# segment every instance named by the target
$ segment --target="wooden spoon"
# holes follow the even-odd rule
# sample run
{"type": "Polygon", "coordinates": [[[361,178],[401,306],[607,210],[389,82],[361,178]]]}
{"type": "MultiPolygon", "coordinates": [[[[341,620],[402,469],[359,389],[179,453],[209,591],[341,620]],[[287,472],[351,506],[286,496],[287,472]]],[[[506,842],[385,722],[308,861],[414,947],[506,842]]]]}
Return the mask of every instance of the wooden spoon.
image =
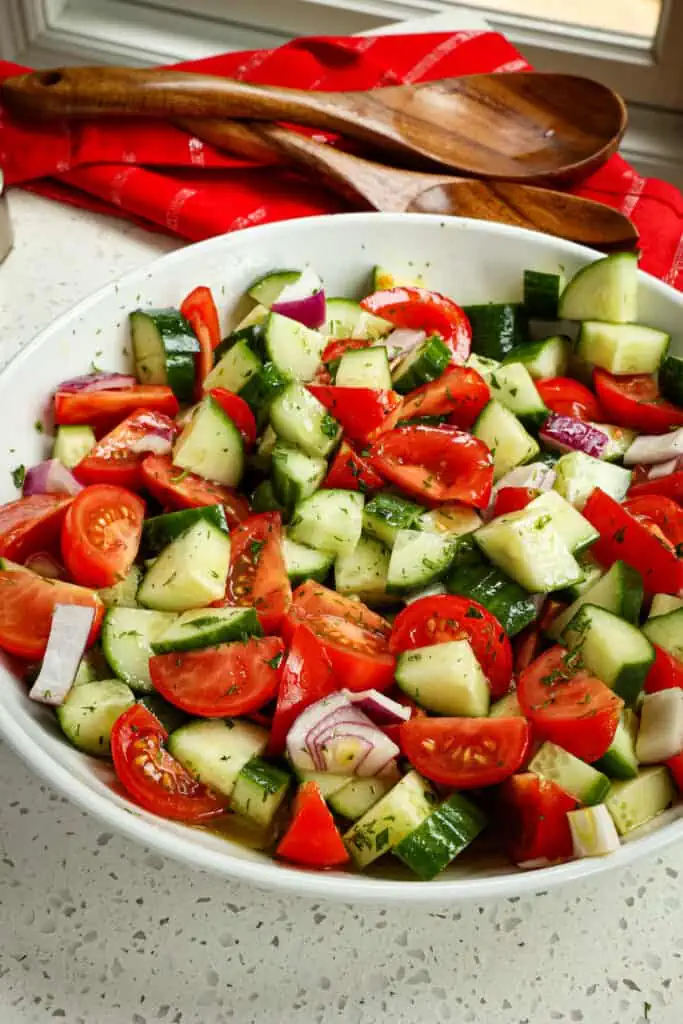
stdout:
{"type": "Polygon", "coordinates": [[[290,162],[322,178],[335,190],[356,204],[387,212],[420,212],[464,216],[504,223],[540,231],[604,250],[634,249],[638,241],[638,231],[625,216],[611,207],[573,195],[512,182],[484,181],[391,168],[357,157],[298,133],[272,125],[189,119],[175,122],[195,135],[217,146],[262,163],[290,162]]]}
{"type": "Polygon", "coordinates": [[[414,166],[445,166],[473,176],[523,181],[560,179],[572,180],[600,166],[616,149],[626,127],[627,115],[623,100],[609,88],[587,78],[555,73],[495,73],[466,76],[417,85],[407,85],[352,92],[316,92],[250,84],[213,76],[149,69],[67,67],[25,74],[4,80],[1,97],[12,110],[43,117],[127,114],[169,117],[232,118],[269,121],[290,121],[350,135],[414,166]]]}

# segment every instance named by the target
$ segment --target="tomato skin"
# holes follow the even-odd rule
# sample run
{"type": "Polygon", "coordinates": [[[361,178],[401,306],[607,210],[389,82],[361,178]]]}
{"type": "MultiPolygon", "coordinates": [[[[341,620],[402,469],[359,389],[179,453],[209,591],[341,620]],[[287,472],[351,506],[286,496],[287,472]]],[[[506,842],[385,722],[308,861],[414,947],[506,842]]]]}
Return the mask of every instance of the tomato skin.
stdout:
{"type": "Polygon", "coordinates": [[[98,636],[104,612],[104,607],[98,595],[91,590],[69,583],[46,579],[21,567],[8,567],[0,571],[0,648],[19,657],[37,660],[43,657],[48,640],[54,609],[57,604],[73,604],[94,608],[94,617],[86,645],[91,646],[98,636]]]}
{"type": "Polygon", "coordinates": [[[581,668],[578,659],[558,645],[543,653],[521,673],[518,680],[517,694],[521,708],[533,727],[535,736],[554,742],[579,758],[590,763],[598,759],[606,752],[614,737],[624,702],[601,681],[581,668]]]}
{"type": "Polygon", "coordinates": [[[279,513],[269,512],[251,516],[233,530],[231,534],[231,552],[225,599],[221,604],[254,607],[264,632],[268,634],[278,630],[292,600],[292,595],[281,547],[281,521],[279,513]]]}
{"type": "Polygon", "coordinates": [[[202,396],[202,389],[203,383],[213,367],[213,351],[221,341],[219,319],[215,303],[210,289],[204,286],[199,286],[187,295],[181,304],[180,311],[190,324],[200,346],[200,350],[196,357],[196,370],[195,391],[198,401],[202,396]]]}
{"type": "Polygon", "coordinates": [[[510,857],[517,864],[540,859],[544,859],[552,862],[570,858],[573,854],[573,844],[566,812],[576,809],[579,805],[577,800],[568,794],[552,781],[531,773],[521,773],[512,776],[504,782],[499,791],[497,804],[499,815],[499,837],[510,857]]]}
{"type": "Polygon", "coordinates": [[[84,586],[98,588],[111,587],[127,575],[138,552],[145,512],[144,502],[134,494],[119,487],[108,485],[95,485],[80,492],[68,508],[62,524],[61,549],[64,563],[74,581],[84,586]]]}
{"type": "Polygon", "coordinates": [[[434,416],[449,415],[449,424],[462,428],[470,428],[490,399],[490,388],[481,375],[473,369],[464,366],[452,365],[437,379],[414,390],[404,397],[402,406],[387,420],[386,428],[392,428],[404,420],[408,420],[421,416],[434,416]]]}
{"type": "MultiPolygon", "coordinates": [[[[313,616],[320,614],[337,616],[387,638],[391,632],[391,626],[386,620],[363,603],[346,597],[315,581],[308,580],[297,587],[293,594],[292,608],[300,617],[313,616]]],[[[293,631],[287,632],[287,620],[283,625],[283,635],[288,643],[291,642],[293,631]]]]}
{"type": "Polygon", "coordinates": [[[304,866],[322,869],[336,867],[348,862],[349,855],[344,846],[340,833],[316,783],[308,782],[300,786],[295,799],[292,818],[289,827],[277,847],[276,856],[304,866]]]}
{"type": "Polygon", "coordinates": [[[362,300],[360,304],[363,309],[387,320],[397,327],[408,328],[439,334],[451,350],[454,362],[464,363],[470,353],[472,337],[472,329],[466,314],[454,301],[438,293],[417,287],[398,287],[392,289],[376,292],[362,300]]]}
{"type": "Polygon", "coordinates": [[[115,390],[102,390],[94,392],[57,392],[54,397],[55,422],[61,425],[86,424],[98,428],[110,428],[133,413],[142,409],[163,414],[172,418],[177,415],[179,408],[178,401],[170,388],[164,385],[134,385],[136,386],[115,390]]]}
{"type": "Polygon", "coordinates": [[[595,390],[606,414],[605,422],[614,423],[649,434],[663,434],[675,427],[683,425],[683,410],[661,397],[656,377],[648,375],[635,375],[615,376],[602,369],[593,370],[595,390]]]}
{"type": "Polygon", "coordinates": [[[73,499],[69,496],[49,494],[35,494],[0,506],[0,556],[22,564],[28,556],[42,550],[51,548],[59,536],[62,523],[67,510],[73,499]]]}
{"type": "Polygon", "coordinates": [[[333,363],[340,359],[345,352],[365,349],[375,344],[372,340],[366,339],[361,339],[347,338],[330,341],[322,352],[321,361],[326,364],[333,363]]]}
{"type": "Polygon", "coordinates": [[[141,704],[136,704],[120,715],[114,724],[111,736],[111,749],[115,772],[124,789],[143,808],[168,819],[192,822],[208,820],[227,811],[227,799],[194,779],[163,746],[167,738],[166,731],[155,716],[141,704]],[[166,786],[159,780],[163,774],[166,786]]]}
{"type": "Polygon", "coordinates": [[[602,564],[608,567],[619,558],[641,573],[645,590],[650,593],[659,592],[677,594],[683,590],[683,559],[677,557],[674,551],[663,543],[648,527],[633,516],[628,510],[598,488],[596,488],[586,502],[582,513],[600,533],[600,538],[591,546],[591,554],[602,564]]]}
{"type": "Polygon", "coordinates": [[[145,410],[141,410],[132,413],[98,441],[93,449],[78,463],[73,472],[77,479],[84,485],[95,484],[110,484],[135,490],[142,486],[141,466],[149,453],[132,450],[135,442],[150,434],[160,431],[168,431],[174,437],[177,428],[173,420],[162,414],[145,410]]]}
{"type": "Polygon", "coordinates": [[[144,487],[163,505],[173,509],[194,508],[217,503],[223,505],[228,525],[232,529],[249,516],[249,505],[246,499],[229,488],[209,481],[192,473],[187,473],[174,466],[169,456],[147,456],[141,465],[141,476],[144,487]]]}
{"type": "Polygon", "coordinates": [[[437,595],[416,600],[398,614],[393,625],[389,646],[392,653],[398,654],[408,650],[461,639],[467,639],[489,682],[492,699],[498,699],[508,691],[512,676],[512,650],[509,639],[499,621],[479,603],[466,598],[453,595],[437,595]]]}
{"type": "Polygon", "coordinates": [[[257,435],[257,428],[254,416],[248,404],[238,395],[224,388],[209,389],[208,394],[215,399],[240,432],[247,446],[251,447],[255,443],[257,435]]]}
{"type": "Polygon", "coordinates": [[[662,496],[654,496],[644,495],[628,498],[623,502],[623,506],[630,514],[639,518],[643,517],[656,525],[675,550],[679,547],[683,556],[683,509],[672,499],[662,496]]]}
{"type": "Polygon", "coordinates": [[[683,752],[681,752],[664,762],[666,766],[669,770],[672,776],[677,789],[681,792],[683,792],[683,752]]]}
{"type": "Polygon", "coordinates": [[[297,717],[310,705],[334,692],[339,687],[324,649],[310,629],[303,623],[295,629],[289,651],[281,668],[276,707],[268,742],[268,754],[279,755],[284,751],[287,734],[297,717]]]}
{"type": "Polygon", "coordinates": [[[631,485],[628,493],[628,497],[638,497],[646,495],[662,495],[676,501],[679,505],[683,505],[683,471],[679,470],[665,477],[649,481],[640,481],[631,485]]]}
{"type": "Polygon", "coordinates": [[[154,687],[166,700],[190,714],[209,718],[245,715],[257,710],[274,697],[277,691],[279,675],[279,661],[284,653],[284,643],[277,637],[251,638],[247,642],[228,643],[193,651],[156,655],[149,659],[150,673],[154,687]]]}
{"type": "Polygon", "coordinates": [[[478,788],[500,783],[520,768],[524,762],[529,745],[530,735],[528,722],[522,717],[500,718],[420,717],[411,719],[400,726],[400,744],[402,751],[419,773],[437,783],[459,789],[478,788]]]}
{"type": "Polygon", "coordinates": [[[651,666],[645,681],[644,688],[646,694],[677,687],[683,689],[683,663],[668,652],[654,644],[655,659],[651,666]]]}
{"type": "Polygon", "coordinates": [[[557,377],[535,381],[536,387],[545,405],[553,412],[557,414],[595,422],[604,422],[608,421],[595,395],[586,387],[578,381],[569,377],[557,377]]]}
{"type": "Polygon", "coordinates": [[[309,384],[308,389],[325,407],[341,426],[345,436],[352,441],[363,444],[382,428],[390,414],[401,405],[402,399],[397,393],[391,390],[376,390],[369,388],[345,387],[330,385],[309,384]]]}
{"type": "Polygon", "coordinates": [[[328,473],[322,485],[323,488],[335,488],[359,491],[366,493],[381,489],[384,485],[384,481],[347,441],[342,441],[329,469],[328,473]]]}
{"type": "Polygon", "coordinates": [[[489,504],[493,482],[493,462],[489,448],[481,441],[455,427],[445,425],[437,426],[414,425],[395,429],[380,436],[373,444],[370,450],[369,462],[378,473],[408,493],[428,503],[460,502],[478,508],[485,508],[489,504]]]}
{"type": "Polygon", "coordinates": [[[524,508],[541,493],[538,489],[515,487],[504,487],[498,491],[494,500],[493,516],[495,517],[512,512],[518,511],[524,508]]]}

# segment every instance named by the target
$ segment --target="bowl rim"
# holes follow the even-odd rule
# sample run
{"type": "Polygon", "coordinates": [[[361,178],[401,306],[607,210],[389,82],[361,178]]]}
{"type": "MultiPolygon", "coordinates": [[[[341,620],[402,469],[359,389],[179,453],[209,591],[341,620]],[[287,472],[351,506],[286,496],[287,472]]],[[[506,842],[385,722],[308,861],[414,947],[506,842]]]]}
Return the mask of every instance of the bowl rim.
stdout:
{"type": "MultiPolygon", "coordinates": [[[[0,716],[0,735],[36,774],[82,809],[128,837],[177,861],[236,882],[249,883],[264,890],[342,902],[436,904],[528,895],[623,868],[683,838],[683,806],[679,809],[675,818],[624,843],[617,852],[601,858],[584,858],[529,871],[514,869],[489,876],[456,879],[438,878],[427,883],[387,879],[353,874],[319,872],[290,866],[274,859],[258,861],[233,856],[227,844],[224,851],[214,850],[194,841],[191,827],[178,834],[149,827],[156,818],[131,802],[130,809],[92,789],[42,748],[32,731],[43,732],[42,724],[29,717],[27,726],[12,716],[0,716]]],[[[434,214],[386,214],[372,212],[326,215],[270,223],[212,237],[161,255],[109,282],[75,304],[51,322],[0,369],[0,392],[5,374],[19,370],[43,344],[43,339],[76,319],[108,295],[149,272],[185,260],[189,251],[219,249],[234,239],[260,241],[268,235],[329,222],[369,224],[383,222],[451,226],[455,229],[516,236],[549,237],[527,229],[467,218],[447,218],[434,214]]],[[[552,239],[568,253],[592,260],[604,255],[596,250],[560,239],[552,239]]],[[[683,295],[663,281],[639,270],[662,295],[675,296],[683,308],[683,295]]]]}

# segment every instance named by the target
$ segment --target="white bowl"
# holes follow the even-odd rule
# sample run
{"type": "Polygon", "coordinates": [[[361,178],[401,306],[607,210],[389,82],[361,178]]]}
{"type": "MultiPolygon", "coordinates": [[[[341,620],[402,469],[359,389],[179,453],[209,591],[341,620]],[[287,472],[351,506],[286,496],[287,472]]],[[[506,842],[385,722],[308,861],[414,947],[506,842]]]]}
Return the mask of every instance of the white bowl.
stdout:
{"type": "MultiPolygon", "coordinates": [[[[0,375],[0,501],[16,498],[10,483],[10,470],[18,464],[31,465],[46,456],[46,440],[33,427],[39,417],[49,422],[49,397],[59,381],[87,371],[92,361],[109,369],[127,369],[127,313],[136,307],[176,305],[193,286],[204,284],[212,287],[223,316],[229,318],[245,288],[258,276],[274,268],[312,266],[324,279],[328,295],[361,295],[375,263],[406,273],[422,272],[429,286],[464,303],[520,299],[522,269],[563,270],[569,275],[597,256],[592,250],[532,232],[484,222],[426,215],[351,214],[278,223],[212,239],[175,252],[95,293],[37,337],[0,375]]],[[[464,857],[433,882],[421,883],[398,874],[394,877],[337,872],[319,873],[292,868],[213,834],[163,820],[137,808],[116,789],[110,764],[80,754],[63,738],[50,711],[28,700],[26,688],[15,676],[7,659],[0,661],[0,732],[22,758],[54,787],[114,828],[180,861],[265,888],[348,901],[405,902],[450,902],[532,892],[620,867],[651,854],[683,836],[677,808],[608,858],[583,860],[523,873],[500,859],[464,857]]],[[[640,320],[673,333],[675,350],[683,351],[683,296],[659,281],[641,273],[640,288],[640,320]]]]}

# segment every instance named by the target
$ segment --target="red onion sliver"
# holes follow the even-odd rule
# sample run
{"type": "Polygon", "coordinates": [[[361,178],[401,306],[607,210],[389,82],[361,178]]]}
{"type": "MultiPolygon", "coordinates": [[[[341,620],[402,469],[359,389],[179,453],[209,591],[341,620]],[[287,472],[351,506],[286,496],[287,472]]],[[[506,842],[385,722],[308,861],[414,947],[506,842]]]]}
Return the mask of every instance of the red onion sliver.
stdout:
{"type": "Polygon", "coordinates": [[[24,482],[23,489],[24,496],[47,493],[73,495],[79,493],[83,488],[69,469],[56,459],[51,459],[40,463],[27,471],[24,482]]]}
{"type": "Polygon", "coordinates": [[[400,749],[362,711],[351,702],[346,694],[339,692],[326,697],[307,708],[295,721],[287,736],[287,752],[293,766],[299,770],[322,771],[346,775],[372,776],[385,769],[390,761],[398,756],[400,749]]]}
{"type": "Polygon", "coordinates": [[[320,289],[313,294],[303,298],[284,301],[278,301],[272,304],[271,310],[288,318],[297,321],[308,328],[317,329],[326,321],[326,302],[324,290],[320,289]]]}
{"type": "Polygon", "coordinates": [[[374,689],[370,689],[365,691],[353,692],[346,690],[341,691],[352,704],[360,708],[376,725],[389,725],[398,724],[409,719],[411,715],[411,709],[374,689]]]}
{"type": "Polygon", "coordinates": [[[56,390],[62,392],[92,392],[100,390],[116,390],[130,388],[138,384],[136,376],[115,372],[103,372],[86,374],[66,380],[59,384],[56,390]]]}
{"type": "Polygon", "coordinates": [[[683,427],[668,434],[647,436],[642,434],[636,438],[624,455],[624,466],[630,466],[640,464],[648,465],[664,463],[683,456],[683,427]]]}
{"type": "Polygon", "coordinates": [[[29,693],[29,697],[33,700],[53,706],[62,705],[73,684],[79,664],[85,650],[94,615],[94,608],[85,606],[57,604],[54,609],[48,641],[39,675],[29,693]]]}
{"type": "Polygon", "coordinates": [[[649,480],[658,479],[665,477],[683,468],[683,459],[679,458],[675,458],[668,461],[650,466],[647,476],[649,480]]]}
{"type": "Polygon", "coordinates": [[[599,459],[610,442],[607,434],[586,422],[574,417],[551,413],[539,431],[539,437],[545,444],[554,449],[563,452],[580,451],[599,459]]]}

